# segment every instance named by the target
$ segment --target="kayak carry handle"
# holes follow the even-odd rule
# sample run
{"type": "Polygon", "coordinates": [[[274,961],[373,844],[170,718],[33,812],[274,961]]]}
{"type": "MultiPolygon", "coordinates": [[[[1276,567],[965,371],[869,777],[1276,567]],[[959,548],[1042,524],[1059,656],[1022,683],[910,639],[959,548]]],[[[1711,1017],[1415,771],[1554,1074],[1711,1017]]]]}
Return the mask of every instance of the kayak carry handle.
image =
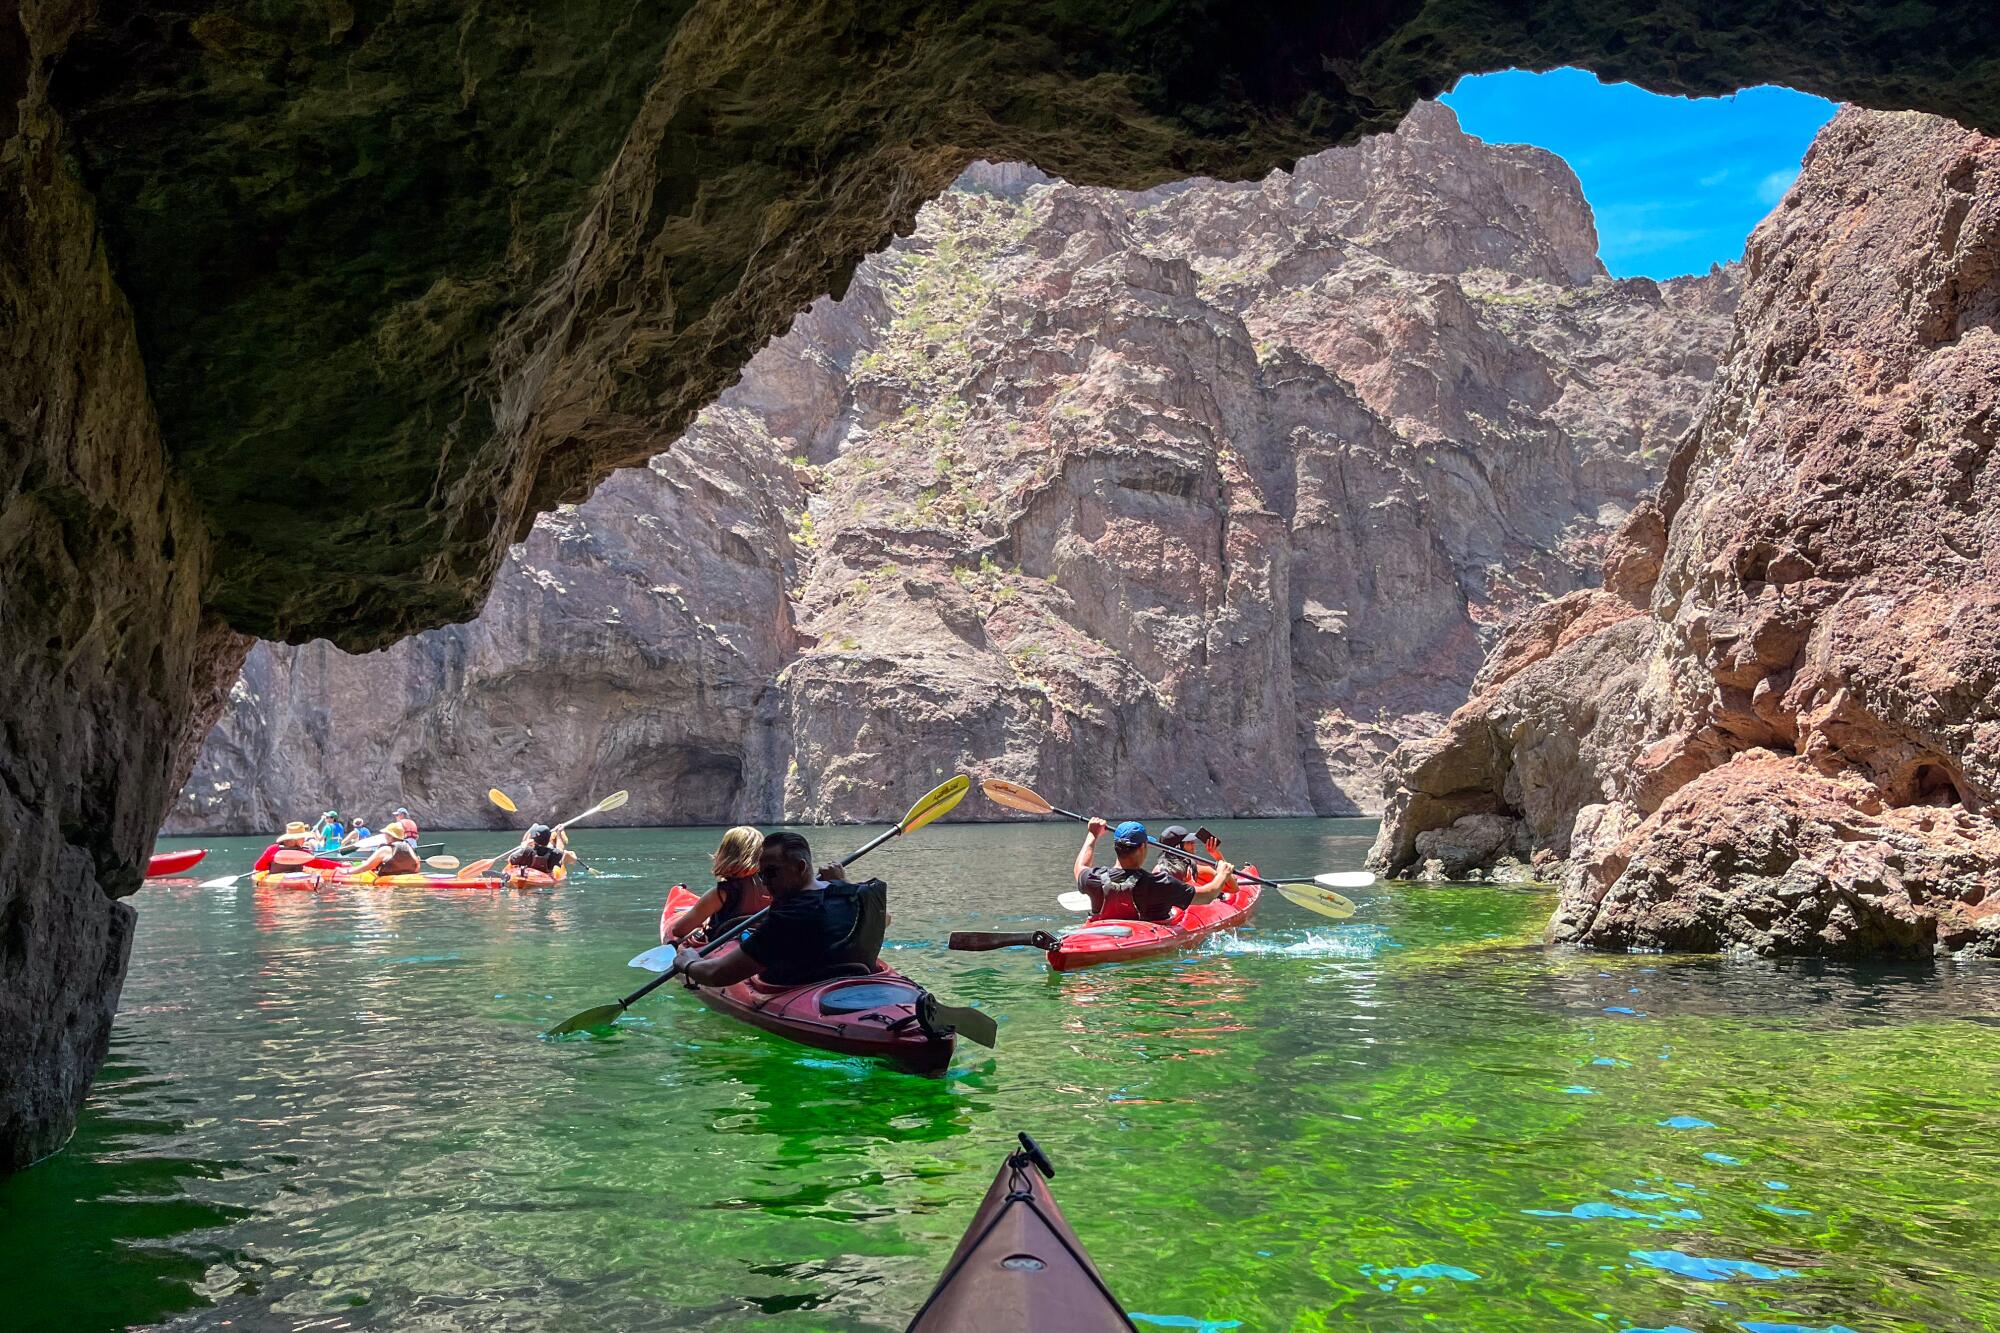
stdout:
{"type": "Polygon", "coordinates": [[[1023,1152],[1044,1178],[1053,1179],[1056,1173],[1052,1163],[1045,1153],[1031,1136],[1024,1131],[1017,1133],[1023,1152]]]}

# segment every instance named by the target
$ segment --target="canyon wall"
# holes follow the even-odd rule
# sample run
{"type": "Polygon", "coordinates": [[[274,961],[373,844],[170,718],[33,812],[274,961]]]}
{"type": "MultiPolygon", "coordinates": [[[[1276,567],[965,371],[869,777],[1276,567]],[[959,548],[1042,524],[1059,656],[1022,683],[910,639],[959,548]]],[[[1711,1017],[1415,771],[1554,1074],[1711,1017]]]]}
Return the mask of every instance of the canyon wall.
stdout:
{"type": "Polygon", "coordinates": [[[1845,111],[1818,137],[1796,185],[1751,238],[1732,352],[1653,504],[1638,511],[1609,551],[1604,589],[1579,592],[1532,612],[1507,630],[1468,703],[1438,736],[1405,746],[1394,759],[1377,861],[1386,871],[1456,875],[1510,851],[1539,858],[1564,884],[1550,938],[1596,946],[1869,956],[1995,951],[2000,923],[2000,457],[2000,142],[1930,116],[1845,111]]]}
{"type": "Polygon", "coordinates": [[[898,812],[906,790],[954,767],[1008,773],[1066,802],[1212,814],[1352,813],[1372,802],[1383,756],[1401,739],[1433,730],[1467,694],[1488,630],[1520,607],[1574,590],[1593,572],[1604,533],[1653,485],[1717,364],[1734,302],[1734,271],[1662,284],[1604,276],[1591,215],[1571,172],[1547,152],[1472,140],[1444,107],[1426,102],[1394,133],[1319,155],[1252,185],[1191,182],[1137,195],[1060,184],[1029,168],[980,166],[920,216],[916,234],[863,265],[843,301],[823,301],[751,363],[742,382],[644,470],[613,476],[588,503],[546,516],[511,554],[485,613],[378,653],[352,657],[325,643],[257,648],[175,811],[175,831],[264,829],[333,804],[371,814],[406,803],[440,826],[490,821],[482,793],[495,782],[545,812],[580,808],[605,788],[630,787],[632,822],[878,818],[898,812]]]}

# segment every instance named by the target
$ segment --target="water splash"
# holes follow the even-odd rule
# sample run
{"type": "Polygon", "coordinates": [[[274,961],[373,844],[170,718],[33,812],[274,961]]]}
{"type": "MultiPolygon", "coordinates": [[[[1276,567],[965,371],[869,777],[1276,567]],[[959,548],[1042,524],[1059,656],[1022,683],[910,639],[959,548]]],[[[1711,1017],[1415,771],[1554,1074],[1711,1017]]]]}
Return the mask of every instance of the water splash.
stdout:
{"type": "Polygon", "coordinates": [[[1403,947],[1378,927],[1366,926],[1304,931],[1302,935],[1291,931],[1254,932],[1249,934],[1225,932],[1212,937],[1203,945],[1202,953],[1227,957],[1263,956],[1270,957],[1366,960],[1376,957],[1384,950],[1403,947]]]}

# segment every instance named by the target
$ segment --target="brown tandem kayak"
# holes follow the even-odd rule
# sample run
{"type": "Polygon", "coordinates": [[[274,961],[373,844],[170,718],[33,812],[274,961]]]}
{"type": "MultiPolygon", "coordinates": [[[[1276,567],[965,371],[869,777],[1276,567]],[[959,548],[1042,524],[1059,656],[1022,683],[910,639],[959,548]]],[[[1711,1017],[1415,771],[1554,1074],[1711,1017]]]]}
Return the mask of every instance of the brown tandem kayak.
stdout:
{"type": "Polygon", "coordinates": [[[1021,1333],[1025,1330],[1063,1330],[1068,1333],[1137,1333],[1070,1229],[1043,1181],[1055,1173],[1046,1156],[1026,1133],[1020,1134],[1020,1148],[1008,1155],[933,1291],[908,1328],[908,1333],[1021,1333]]]}

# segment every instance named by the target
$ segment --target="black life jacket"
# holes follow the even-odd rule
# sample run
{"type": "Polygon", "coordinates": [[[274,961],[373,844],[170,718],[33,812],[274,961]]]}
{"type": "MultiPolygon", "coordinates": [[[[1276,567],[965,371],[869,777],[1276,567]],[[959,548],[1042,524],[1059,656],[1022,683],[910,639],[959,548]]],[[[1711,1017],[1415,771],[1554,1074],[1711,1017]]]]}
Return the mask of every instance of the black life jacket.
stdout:
{"type": "Polygon", "coordinates": [[[786,977],[785,984],[799,985],[846,976],[865,976],[874,972],[887,929],[887,884],[877,878],[859,883],[832,881],[820,892],[825,900],[823,908],[831,919],[845,917],[849,923],[844,936],[830,946],[822,963],[799,974],[786,977]]]}
{"type": "Polygon", "coordinates": [[[721,895],[721,904],[703,928],[709,940],[721,939],[751,913],[746,905],[750,898],[755,875],[718,879],[715,884],[715,891],[721,895]]]}
{"type": "Polygon", "coordinates": [[[532,846],[516,852],[510,859],[511,865],[550,874],[562,860],[563,852],[552,845],[532,846]]]}

